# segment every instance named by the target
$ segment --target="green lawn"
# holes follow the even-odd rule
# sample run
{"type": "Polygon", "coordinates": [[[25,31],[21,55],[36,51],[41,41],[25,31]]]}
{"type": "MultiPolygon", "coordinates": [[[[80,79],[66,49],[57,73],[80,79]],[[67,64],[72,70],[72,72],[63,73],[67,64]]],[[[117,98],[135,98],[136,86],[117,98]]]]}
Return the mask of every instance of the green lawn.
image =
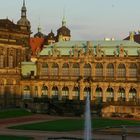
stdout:
{"type": "Polygon", "coordinates": [[[10,136],[0,135],[0,140],[34,140],[32,138],[26,137],[14,136],[10,136]]]}
{"type": "Polygon", "coordinates": [[[9,110],[4,110],[0,111],[0,119],[7,118],[19,117],[24,116],[32,115],[32,113],[27,111],[23,109],[7,109],[9,110]]]}
{"type": "MultiPolygon", "coordinates": [[[[65,119],[61,120],[51,121],[45,122],[30,124],[28,124],[16,126],[10,127],[8,127],[14,129],[29,130],[34,130],[51,131],[67,131],[82,130],[84,127],[84,120],[80,119],[65,119]]],[[[105,127],[109,127],[109,126],[113,127],[113,126],[117,127],[123,125],[127,125],[131,126],[135,125],[140,126],[140,121],[123,120],[118,120],[102,119],[93,119],[92,122],[92,127],[93,129],[105,127]]]]}

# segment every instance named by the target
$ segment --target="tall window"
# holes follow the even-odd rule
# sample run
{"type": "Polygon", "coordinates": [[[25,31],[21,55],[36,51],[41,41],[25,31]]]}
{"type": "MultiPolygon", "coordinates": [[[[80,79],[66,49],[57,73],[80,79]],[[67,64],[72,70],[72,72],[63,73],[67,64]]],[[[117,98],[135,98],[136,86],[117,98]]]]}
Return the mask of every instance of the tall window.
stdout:
{"type": "Polygon", "coordinates": [[[97,79],[98,77],[102,77],[103,75],[103,65],[101,63],[97,63],[96,66],[96,75],[97,79]]]}
{"type": "Polygon", "coordinates": [[[84,97],[87,97],[88,93],[90,98],[91,94],[90,96],[91,92],[91,88],[89,87],[85,87],[84,90],[84,97]]]}
{"type": "Polygon", "coordinates": [[[131,88],[129,92],[129,101],[136,101],[137,96],[137,92],[135,88],[131,88]]]}
{"type": "Polygon", "coordinates": [[[73,98],[74,99],[76,100],[79,99],[79,88],[78,87],[74,87],[73,92],[73,96],[72,94],[73,98]]]}
{"type": "Polygon", "coordinates": [[[56,86],[52,88],[52,98],[54,99],[58,99],[59,94],[58,89],[56,86]]]}
{"type": "Polygon", "coordinates": [[[2,55],[0,55],[0,68],[3,68],[4,66],[4,56],[2,55]]]}
{"type": "Polygon", "coordinates": [[[85,64],[84,67],[84,76],[91,76],[91,65],[89,64],[85,64]]]}
{"type": "Polygon", "coordinates": [[[23,99],[30,99],[31,98],[30,91],[30,87],[29,86],[25,86],[23,92],[23,99]]]}
{"type": "Polygon", "coordinates": [[[76,64],[73,64],[73,76],[79,76],[80,74],[80,68],[78,63],[74,63],[76,64]]]}
{"type": "Polygon", "coordinates": [[[96,101],[98,102],[102,102],[102,98],[103,94],[102,89],[101,87],[97,87],[96,90],[96,101]]]}
{"type": "Polygon", "coordinates": [[[64,63],[62,67],[62,75],[67,76],[69,75],[69,65],[66,63],[64,63]]]}
{"type": "Polygon", "coordinates": [[[124,64],[119,64],[118,69],[117,73],[118,71],[118,77],[126,77],[126,69],[124,64]]]}
{"type": "Polygon", "coordinates": [[[68,99],[69,95],[69,91],[68,87],[63,87],[62,92],[62,99],[68,99]]]}
{"type": "Polygon", "coordinates": [[[42,73],[43,75],[47,75],[48,73],[48,64],[47,63],[43,63],[42,66],[42,73]]]}
{"type": "Polygon", "coordinates": [[[99,98],[97,97],[102,97],[103,93],[102,92],[102,88],[98,87],[96,89],[96,97],[99,98]]]}
{"type": "Polygon", "coordinates": [[[59,67],[57,63],[53,63],[52,68],[52,75],[58,75],[59,73],[59,67]]]}
{"type": "Polygon", "coordinates": [[[113,63],[112,65],[111,63],[107,65],[107,77],[114,77],[114,68],[113,63]]]}
{"type": "Polygon", "coordinates": [[[9,59],[8,63],[9,61],[9,67],[12,68],[13,68],[14,64],[14,60],[12,55],[11,55],[7,58],[9,59]]]}
{"type": "Polygon", "coordinates": [[[47,86],[43,85],[42,88],[42,96],[48,96],[48,90],[47,86]]]}
{"type": "Polygon", "coordinates": [[[125,101],[125,92],[124,88],[120,87],[118,93],[118,97],[120,101],[125,101]]]}
{"type": "Polygon", "coordinates": [[[132,63],[129,68],[129,76],[132,77],[137,77],[137,65],[133,63],[132,63]]]}
{"type": "Polygon", "coordinates": [[[107,90],[107,101],[113,101],[114,97],[114,91],[110,86],[107,90]]]}

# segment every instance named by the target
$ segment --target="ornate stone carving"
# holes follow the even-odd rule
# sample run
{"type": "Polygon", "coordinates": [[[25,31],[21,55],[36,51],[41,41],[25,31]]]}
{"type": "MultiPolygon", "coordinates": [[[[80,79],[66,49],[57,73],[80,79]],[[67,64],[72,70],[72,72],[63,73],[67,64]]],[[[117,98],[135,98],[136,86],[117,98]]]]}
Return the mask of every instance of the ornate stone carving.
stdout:
{"type": "Polygon", "coordinates": [[[54,57],[61,56],[61,55],[60,51],[56,48],[53,48],[52,50],[52,54],[54,57]]]}
{"type": "Polygon", "coordinates": [[[128,50],[124,50],[126,57],[128,57],[128,50]]]}
{"type": "Polygon", "coordinates": [[[100,45],[99,44],[96,48],[96,53],[97,57],[105,56],[105,51],[101,49],[100,45]]]}
{"type": "Polygon", "coordinates": [[[77,45],[74,47],[74,52],[73,50],[74,54],[74,57],[78,57],[79,55],[79,51],[77,45]]]}

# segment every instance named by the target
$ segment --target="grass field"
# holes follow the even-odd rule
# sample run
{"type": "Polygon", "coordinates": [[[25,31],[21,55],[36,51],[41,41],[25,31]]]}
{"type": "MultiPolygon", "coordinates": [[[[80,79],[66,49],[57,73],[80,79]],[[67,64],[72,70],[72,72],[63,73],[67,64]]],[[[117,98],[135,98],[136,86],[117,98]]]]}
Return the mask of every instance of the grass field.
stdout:
{"type": "Polygon", "coordinates": [[[34,140],[32,138],[26,137],[12,136],[10,136],[0,135],[0,140],[34,140]]]}
{"type": "MultiPolygon", "coordinates": [[[[64,131],[68,131],[83,130],[84,126],[84,120],[80,119],[65,119],[61,120],[51,121],[45,122],[30,124],[28,124],[16,126],[10,127],[8,127],[14,129],[29,130],[33,130],[50,131],[57,131],[59,132],[64,131]]],[[[122,125],[132,126],[136,125],[134,126],[140,126],[140,121],[124,120],[119,120],[103,119],[93,119],[92,122],[92,128],[94,129],[106,127],[118,127],[122,125]]]]}
{"type": "Polygon", "coordinates": [[[23,109],[7,109],[9,110],[4,110],[0,111],[0,119],[7,118],[19,117],[24,116],[32,115],[32,113],[27,111],[23,109]]]}

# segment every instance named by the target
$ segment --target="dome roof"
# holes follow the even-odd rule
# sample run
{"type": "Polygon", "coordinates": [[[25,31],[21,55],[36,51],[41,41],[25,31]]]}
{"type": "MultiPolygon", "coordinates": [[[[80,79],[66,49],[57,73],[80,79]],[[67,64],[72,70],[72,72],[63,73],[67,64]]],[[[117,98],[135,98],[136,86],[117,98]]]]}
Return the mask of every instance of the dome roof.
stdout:
{"type": "Polygon", "coordinates": [[[45,36],[43,33],[39,32],[38,32],[33,36],[35,37],[44,38],[45,36]]]}
{"type": "Polygon", "coordinates": [[[34,37],[43,38],[46,36],[41,32],[41,28],[39,27],[38,26],[38,31],[34,36],[34,37]]]}
{"type": "Polygon", "coordinates": [[[57,30],[57,35],[70,36],[72,36],[70,34],[70,30],[65,26],[63,26],[57,30]]]}
{"type": "Polygon", "coordinates": [[[55,35],[51,29],[51,32],[48,34],[47,38],[50,39],[55,39],[55,35]]]}
{"type": "Polygon", "coordinates": [[[26,26],[30,27],[30,21],[26,18],[21,18],[17,23],[17,24],[22,26],[26,26]]]}

